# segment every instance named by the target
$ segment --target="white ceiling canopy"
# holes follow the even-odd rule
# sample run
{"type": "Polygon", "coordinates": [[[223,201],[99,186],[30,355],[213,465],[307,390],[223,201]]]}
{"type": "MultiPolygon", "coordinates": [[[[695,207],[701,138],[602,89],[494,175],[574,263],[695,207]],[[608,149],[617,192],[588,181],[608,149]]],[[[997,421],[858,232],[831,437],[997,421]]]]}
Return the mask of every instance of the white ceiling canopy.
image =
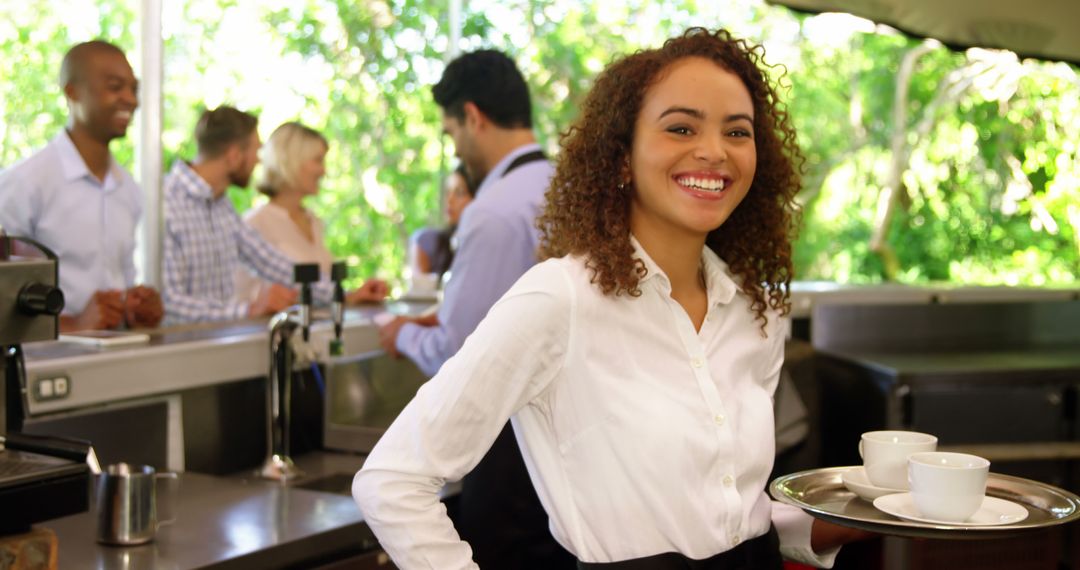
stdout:
{"type": "Polygon", "coordinates": [[[956,50],[972,47],[1007,49],[1023,57],[1067,61],[1080,66],[1080,0],[766,0],[771,3],[810,13],[831,12],[844,12],[893,27],[910,35],[936,39],[956,50]]]}

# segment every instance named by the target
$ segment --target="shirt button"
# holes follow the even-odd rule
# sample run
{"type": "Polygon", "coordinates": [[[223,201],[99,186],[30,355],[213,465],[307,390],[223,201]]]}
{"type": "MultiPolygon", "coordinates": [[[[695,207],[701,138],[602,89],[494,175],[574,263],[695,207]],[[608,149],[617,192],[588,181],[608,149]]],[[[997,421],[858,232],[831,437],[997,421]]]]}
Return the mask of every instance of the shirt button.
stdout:
{"type": "Polygon", "coordinates": [[[723,425],[725,418],[722,414],[717,414],[714,418],[714,422],[718,425],[723,425]]]}
{"type": "Polygon", "coordinates": [[[691,362],[692,367],[697,368],[701,368],[703,364],[703,363],[702,359],[698,358],[694,358],[691,362]]]}
{"type": "Polygon", "coordinates": [[[741,537],[737,534],[732,537],[732,541],[733,545],[738,545],[741,541],[741,537]]]}
{"type": "Polygon", "coordinates": [[[728,475],[723,478],[723,484],[726,486],[731,487],[734,483],[734,478],[730,475],[728,475]]]}

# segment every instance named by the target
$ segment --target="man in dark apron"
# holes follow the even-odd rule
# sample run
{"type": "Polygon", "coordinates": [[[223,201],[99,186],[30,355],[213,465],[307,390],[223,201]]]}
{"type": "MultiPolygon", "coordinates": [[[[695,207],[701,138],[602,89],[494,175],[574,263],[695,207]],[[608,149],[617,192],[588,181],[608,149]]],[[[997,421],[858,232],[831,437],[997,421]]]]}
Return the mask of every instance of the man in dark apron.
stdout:
{"type": "MultiPolygon", "coordinates": [[[[471,179],[479,184],[476,197],[463,214],[456,234],[457,248],[446,283],[442,305],[435,319],[398,318],[380,327],[380,341],[389,354],[408,356],[428,375],[434,375],[446,360],[455,354],[492,305],[535,263],[539,237],[535,224],[553,170],[535,140],[532,129],[530,100],[527,85],[513,61],[499,51],[483,50],[461,56],[449,64],[432,94],[443,112],[443,131],[453,140],[455,152],[471,179]]],[[[462,538],[472,546],[475,561],[483,568],[556,570],[575,567],[574,558],[555,542],[548,529],[548,520],[531,483],[509,423],[502,431],[483,460],[464,478],[456,527],[462,538]]]]}

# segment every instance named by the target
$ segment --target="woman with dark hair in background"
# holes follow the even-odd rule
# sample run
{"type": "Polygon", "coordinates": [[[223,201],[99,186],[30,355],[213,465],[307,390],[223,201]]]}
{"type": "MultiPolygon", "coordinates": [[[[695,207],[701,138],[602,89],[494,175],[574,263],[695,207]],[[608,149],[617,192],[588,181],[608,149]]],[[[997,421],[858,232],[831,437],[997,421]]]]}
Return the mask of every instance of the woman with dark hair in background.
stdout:
{"type": "Polygon", "coordinates": [[[423,228],[415,232],[410,240],[410,267],[412,275],[434,274],[436,281],[450,268],[454,252],[453,237],[463,211],[475,196],[476,188],[467,175],[463,165],[459,165],[448,177],[445,184],[446,198],[445,212],[448,225],[444,228],[423,228]]]}

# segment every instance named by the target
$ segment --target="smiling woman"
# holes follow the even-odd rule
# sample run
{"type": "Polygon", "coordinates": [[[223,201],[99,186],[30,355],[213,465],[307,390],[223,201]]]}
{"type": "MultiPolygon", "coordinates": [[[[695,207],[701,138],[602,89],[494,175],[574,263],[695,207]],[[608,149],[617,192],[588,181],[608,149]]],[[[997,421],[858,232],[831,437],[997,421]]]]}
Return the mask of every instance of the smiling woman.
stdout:
{"type": "Polygon", "coordinates": [[[664,73],[664,77],[649,88],[635,125],[628,180],[634,189],[630,220],[631,232],[644,244],[682,236],[703,241],[704,236],[724,223],[747,194],[754,177],[757,159],[753,136],[753,104],[749,92],[737,76],[705,58],[689,57],[672,64],[664,73]]]}
{"type": "Polygon", "coordinates": [[[780,570],[783,557],[829,566],[840,544],[866,536],[826,523],[790,506],[771,503],[765,491],[775,443],[772,403],[784,354],[784,320],[790,264],[791,199],[799,185],[792,162],[794,134],[762,69],[762,50],[726,33],[694,28],[658,47],[617,59],[597,79],[564,143],[540,222],[545,260],[526,273],[494,306],[459,351],[421,389],[380,440],[353,481],[353,493],[376,535],[400,568],[475,569],[471,555],[436,500],[443,481],[457,479],[476,465],[509,417],[556,540],[578,558],[580,569],[610,570],[687,568],[780,570]]]}
{"type": "Polygon", "coordinates": [[[591,97],[584,102],[581,119],[562,140],[564,150],[540,225],[545,228],[544,255],[587,254],[598,284],[605,293],[637,295],[641,266],[633,259],[630,232],[644,244],[665,229],[686,225],[681,233],[695,232],[741,276],[740,287],[753,301],[754,312],[763,320],[766,311],[786,308],[786,290],[792,275],[790,240],[795,230],[791,217],[800,181],[795,167],[800,155],[787,114],[778,106],[774,87],[759,70],[763,50],[738,40],[704,49],[687,40],[667,50],[647,52],[618,62],[597,78],[591,97]],[[716,187],[719,180],[725,187],[720,193],[706,191],[700,184],[716,187]],[[593,125],[590,130],[581,129],[581,123],[593,125]]]}

